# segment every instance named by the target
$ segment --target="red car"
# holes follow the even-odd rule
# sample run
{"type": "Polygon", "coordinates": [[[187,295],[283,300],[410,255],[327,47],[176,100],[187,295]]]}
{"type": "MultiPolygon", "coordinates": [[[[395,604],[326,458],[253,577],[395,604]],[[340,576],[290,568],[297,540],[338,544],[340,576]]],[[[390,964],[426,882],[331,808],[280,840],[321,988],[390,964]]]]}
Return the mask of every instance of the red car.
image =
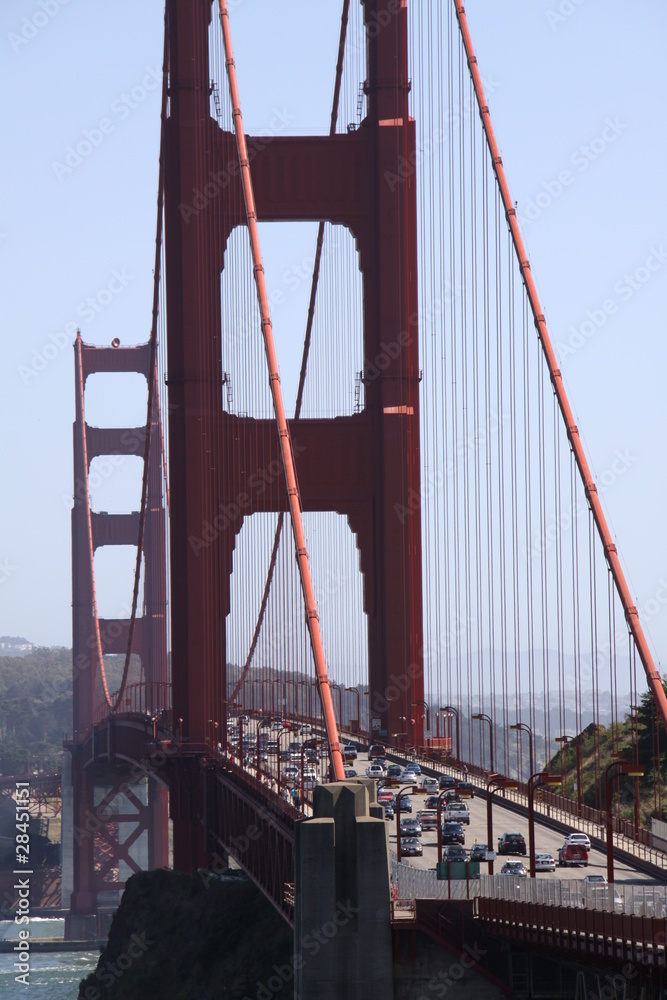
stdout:
{"type": "Polygon", "coordinates": [[[386,747],[381,744],[375,744],[370,746],[368,753],[368,759],[371,760],[378,758],[384,758],[386,755],[386,747]]]}
{"type": "Polygon", "coordinates": [[[566,843],[558,850],[558,866],[588,866],[589,852],[583,844],[566,843]]]}

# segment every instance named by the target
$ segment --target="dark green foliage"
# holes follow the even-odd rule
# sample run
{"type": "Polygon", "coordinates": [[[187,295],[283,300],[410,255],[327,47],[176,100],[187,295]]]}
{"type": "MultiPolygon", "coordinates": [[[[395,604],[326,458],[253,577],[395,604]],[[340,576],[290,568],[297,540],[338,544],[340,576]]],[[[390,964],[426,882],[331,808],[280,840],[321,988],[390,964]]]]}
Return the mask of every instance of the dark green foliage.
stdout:
{"type": "Polygon", "coordinates": [[[79,999],[94,1000],[215,1000],[222,997],[235,999],[271,996],[271,1000],[291,1000],[294,990],[291,974],[292,932],[255,886],[244,878],[231,882],[196,874],[157,871],[135,875],[130,879],[112,924],[107,946],[100,957],[97,969],[80,984],[79,999]],[[282,978],[274,967],[283,971],[282,978]]]}
{"type": "Polygon", "coordinates": [[[24,773],[42,767],[46,770],[58,770],[60,761],[63,733],[71,729],[72,693],[72,651],[64,648],[39,648],[24,657],[0,657],[0,771],[4,774],[24,773]]]}

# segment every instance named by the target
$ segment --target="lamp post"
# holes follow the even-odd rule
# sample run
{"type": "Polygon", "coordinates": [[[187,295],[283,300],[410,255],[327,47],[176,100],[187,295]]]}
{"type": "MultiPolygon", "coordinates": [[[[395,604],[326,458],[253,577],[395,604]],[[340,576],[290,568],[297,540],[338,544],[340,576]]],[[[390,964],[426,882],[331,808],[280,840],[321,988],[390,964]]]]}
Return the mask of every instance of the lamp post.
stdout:
{"type": "MultiPolygon", "coordinates": [[[[518,722],[509,726],[510,730],[525,732],[528,734],[529,744],[529,774],[533,774],[534,769],[533,748],[533,736],[531,728],[528,725],[521,722],[518,722]]],[[[521,758],[520,767],[520,780],[523,780],[523,761],[521,758]]]]}
{"type": "Polygon", "coordinates": [[[437,856],[438,864],[442,864],[442,804],[447,795],[449,789],[445,789],[439,793],[437,803],[437,856]]]}
{"type": "Polygon", "coordinates": [[[456,729],[456,760],[460,760],[460,740],[459,717],[458,709],[457,709],[452,706],[448,705],[439,709],[440,712],[451,714],[455,717],[456,729]]]}
{"type": "MultiPolygon", "coordinates": [[[[489,852],[493,851],[492,801],[493,797],[493,791],[501,789],[517,789],[517,783],[496,774],[492,774],[488,777],[486,786],[487,792],[487,800],[486,804],[487,812],[487,848],[489,852]]],[[[493,860],[488,860],[488,874],[493,875],[493,860]]]]}
{"type": "Polygon", "coordinates": [[[644,773],[644,765],[618,760],[608,765],[605,770],[605,799],[606,833],[607,873],[607,880],[610,884],[614,882],[613,849],[612,806],[612,793],[611,788],[612,780],[622,774],[626,774],[636,778],[642,777],[644,773]],[[613,773],[616,768],[616,774],[613,773]]]}
{"type": "MultiPolygon", "coordinates": [[[[306,687],[305,704],[304,706],[303,717],[308,718],[309,712],[309,681],[301,679],[297,681],[297,688],[300,688],[302,685],[306,687]]],[[[297,716],[299,715],[298,706],[298,696],[297,699],[297,716]]]]}
{"type": "Polygon", "coordinates": [[[421,707],[425,710],[421,717],[425,720],[426,729],[430,731],[430,713],[428,705],[425,700],[420,700],[411,702],[411,707],[421,707]]]}
{"type": "Polygon", "coordinates": [[[534,835],[534,804],[533,799],[535,788],[542,786],[554,786],[561,785],[562,781],[560,776],[541,772],[530,775],[527,788],[528,808],[529,844],[529,852],[530,878],[536,877],[535,864],[534,835]]]}
{"type": "Polygon", "coordinates": [[[356,695],[357,699],[357,733],[359,733],[361,728],[360,705],[360,693],[357,687],[345,687],[344,691],[350,692],[356,695]]]}
{"type": "Polygon", "coordinates": [[[338,706],[339,710],[338,717],[338,724],[341,729],[343,725],[342,714],[342,690],[340,685],[336,683],[331,682],[330,687],[338,692],[338,706]]]}
{"type": "Polygon", "coordinates": [[[396,797],[396,825],[397,847],[397,861],[400,862],[402,857],[401,850],[400,819],[400,802],[403,795],[418,794],[423,791],[416,786],[412,786],[411,788],[406,788],[399,791],[396,797]]]}
{"type": "MultiPolygon", "coordinates": [[[[567,768],[567,748],[568,744],[572,743],[575,749],[576,757],[577,793],[577,815],[581,815],[582,807],[582,770],[581,745],[578,738],[564,735],[555,738],[555,742],[563,745],[565,757],[565,767],[567,768]]],[[[567,796],[567,770],[566,771],[565,793],[567,796]]]]}
{"type": "Polygon", "coordinates": [[[485,721],[489,723],[490,737],[489,750],[490,748],[490,772],[494,773],[493,737],[493,722],[490,716],[484,713],[479,713],[471,715],[473,720],[485,721]]]}

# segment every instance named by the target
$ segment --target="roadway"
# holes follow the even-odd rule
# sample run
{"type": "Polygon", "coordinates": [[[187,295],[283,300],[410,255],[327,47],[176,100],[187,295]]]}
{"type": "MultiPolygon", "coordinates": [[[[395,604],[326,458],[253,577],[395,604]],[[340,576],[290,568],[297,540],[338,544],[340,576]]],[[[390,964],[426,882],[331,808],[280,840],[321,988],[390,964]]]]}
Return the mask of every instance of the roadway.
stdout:
{"type": "MultiPolygon", "coordinates": [[[[527,818],[502,805],[502,792],[498,791],[494,795],[492,811],[493,827],[493,844],[489,846],[496,850],[498,838],[505,832],[519,832],[523,834],[527,847],[529,842],[527,818]]],[[[465,848],[469,850],[475,842],[487,843],[487,799],[477,796],[464,799],[470,811],[470,826],[464,824],[465,848]]],[[[592,847],[590,852],[588,866],[556,867],[555,872],[538,872],[539,879],[583,878],[587,874],[606,874],[606,853],[592,847]]],[[[558,849],[562,846],[565,835],[540,824],[536,815],[535,830],[535,853],[549,853],[557,860],[558,849]]],[[[402,858],[403,862],[425,870],[435,869],[437,858],[437,830],[424,831],[420,839],[424,850],[423,857],[402,858]]],[[[639,870],[615,857],[614,870],[616,882],[637,883],[656,883],[655,877],[639,870]]],[[[256,749],[256,722],[251,718],[244,727],[244,751],[251,753],[256,749]]],[[[346,765],[354,769],[359,777],[366,777],[366,770],[369,764],[367,753],[359,749],[357,760],[346,765]]],[[[283,750],[293,741],[302,743],[309,738],[309,734],[287,733],[287,725],[281,733],[280,746],[283,750]]],[[[493,873],[498,874],[504,862],[511,859],[524,860],[528,869],[528,857],[496,855],[493,873]]],[[[424,805],[426,795],[410,795],[402,798],[410,798],[413,809],[411,814],[414,818],[424,805]]],[[[390,850],[396,852],[396,818],[388,821],[390,850]]],[[[262,764],[262,770],[277,778],[277,762],[274,756],[262,764]]],[[[317,770],[321,780],[325,780],[329,759],[318,755],[317,770]]],[[[267,728],[266,732],[270,739],[275,739],[278,733],[267,728]]],[[[479,869],[483,873],[488,870],[488,863],[482,862],[479,869]]],[[[421,776],[415,781],[415,785],[421,784],[421,776]]],[[[354,746],[359,746],[359,740],[353,739],[354,746]]],[[[297,782],[288,782],[290,787],[297,782]]]]}

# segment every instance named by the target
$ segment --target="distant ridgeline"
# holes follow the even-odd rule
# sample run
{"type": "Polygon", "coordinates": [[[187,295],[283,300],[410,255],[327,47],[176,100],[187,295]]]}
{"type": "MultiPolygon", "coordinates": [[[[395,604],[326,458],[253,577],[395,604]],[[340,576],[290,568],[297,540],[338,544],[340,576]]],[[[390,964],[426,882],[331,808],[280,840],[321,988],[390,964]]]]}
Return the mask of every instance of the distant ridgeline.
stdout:
{"type": "Polygon", "coordinates": [[[0,656],[25,656],[32,652],[35,648],[35,646],[22,637],[4,636],[0,636],[0,656]]]}

